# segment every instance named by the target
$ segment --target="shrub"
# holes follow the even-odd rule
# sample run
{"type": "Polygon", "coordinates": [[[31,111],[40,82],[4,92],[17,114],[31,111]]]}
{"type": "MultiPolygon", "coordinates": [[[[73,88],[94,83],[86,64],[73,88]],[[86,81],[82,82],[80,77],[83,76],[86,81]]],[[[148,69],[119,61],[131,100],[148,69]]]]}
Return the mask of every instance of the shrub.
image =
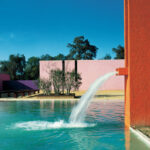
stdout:
{"type": "Polygon", "coordinates": [[[79,88],[82,83],[81,81],[82,79],[80,75],[81,74],[77,74],[77,82],[75,79],[76,75],[74,71],[70,72],[66,72],[65,75],[65,88],[67,92],[67,95],[69,95],[71,91],[71,90],[75,90],[79,89],[79,88]]]}
{"type": "Polygon", "coordinates": [[[50,80],[42,80],[41,78],[40,83],[40,88],[43,92],[43,94],[48,96],[49,95],[51,94],[52,88],[52,84],[50,80]]]}
{"type": "Polygon", "coordinates": [[[54,92],[57,96],[58,95],[65,93],[63,92],[66,91],[67,95],[70,95],[70,92],[73,90],[78,90],[81,84],[82,84],[81,79],[82,81],[81,75],[78,73],[76,78],[76,74],[75,71],[70,72],[66,72],[64,77],[63,75],[63,71],[62,71],[59,69],[55,70],[51,70],[49,74],[49,80],[40,80],[40,89],[43,90],[44,95],[50,95],[52,90],[52,86],[53,86],[54,92]]]}
{"type": "Polygon", "coordinates": [[[61,94],[63,85],[64,84],[62,79],[63,73],[61,70],[57,69],[58,70],[51,70],[51,78],[54,90],[55,94],[57,95],[61,94]]]}

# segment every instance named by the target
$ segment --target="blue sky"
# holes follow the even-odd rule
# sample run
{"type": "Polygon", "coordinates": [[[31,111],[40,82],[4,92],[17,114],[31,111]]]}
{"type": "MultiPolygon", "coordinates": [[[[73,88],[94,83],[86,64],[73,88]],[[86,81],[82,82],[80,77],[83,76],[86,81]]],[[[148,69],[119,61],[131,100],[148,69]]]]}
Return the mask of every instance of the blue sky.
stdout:
{"type": "Polygon", "coordinates": [[[40,56],[47,53],[54,56],[60,53],[67,54],[69,53],[69,49],[65,46],[73,41],[74,37],[82,35],[89,40],[91,44],[95,45],[99,48],[96,59],[102,58],[108,53],[114,56],[114,53],[112,53],[112,48],[118,46],[119,44],[124,45],[124,29],[123,6],[123,0],[0,0],[0,60],[8,59],[9,54],[24,54],[28,58],[32,56],[40,56]]]}

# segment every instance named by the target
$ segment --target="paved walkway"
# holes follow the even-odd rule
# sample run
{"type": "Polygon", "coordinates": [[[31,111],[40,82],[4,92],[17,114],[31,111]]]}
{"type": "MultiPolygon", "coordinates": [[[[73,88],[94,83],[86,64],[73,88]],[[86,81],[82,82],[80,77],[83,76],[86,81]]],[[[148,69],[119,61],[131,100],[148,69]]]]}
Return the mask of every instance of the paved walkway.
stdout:
{"type": "MultiPolygon", "coordinates": [[[[71,97],[69,96],[49,96],[51,97],[44,96],[41,98],[42,97],[38,97],[38,94],[34,94],[29,96],[14,98],[0,98],[0,101],[12,101],[27,100],[32,100],[30,101],[35,100],[79,100],[80,98],[86,91],[78,91],[80,92],[75,92],[76,97],[75,99],[72,95],[71,97]]],[[[124,100],[124,91],[116,90],[114,91],[98,91],[95,98],[93,99],[96,100],[124,100]]]]}

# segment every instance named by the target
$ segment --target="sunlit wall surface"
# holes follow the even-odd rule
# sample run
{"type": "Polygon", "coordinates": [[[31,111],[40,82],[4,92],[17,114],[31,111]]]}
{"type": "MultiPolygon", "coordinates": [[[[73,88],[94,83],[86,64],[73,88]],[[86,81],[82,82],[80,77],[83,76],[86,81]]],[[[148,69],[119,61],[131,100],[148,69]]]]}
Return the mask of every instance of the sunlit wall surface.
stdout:
{"type": "MultiPolygon", "coordinates": [[[[87,90],[92,83],[99,77],[105,74],[116,70],[116,68],[123,67],[124,67],[124,60],[78,60],[77,63],[77,70],[79,74],[80,72],[82,79],[82,84],[79,90],[87,90]]],[[[44,79],[48,79],[50,70],[55,69],[62,69],[62,61],[40,61],[40,78],[44,79]]],[[[103,90],[123,90],[124,88],[124,77],[122,76],[115,76],[115,75],[112,77],[106,82],[103,85],[100,89],[103,90]]],[[[69,60],[65,61],[65,71],[70,71],[74,70],[75,66],[75,61],[73,60],[69,60]]]]}

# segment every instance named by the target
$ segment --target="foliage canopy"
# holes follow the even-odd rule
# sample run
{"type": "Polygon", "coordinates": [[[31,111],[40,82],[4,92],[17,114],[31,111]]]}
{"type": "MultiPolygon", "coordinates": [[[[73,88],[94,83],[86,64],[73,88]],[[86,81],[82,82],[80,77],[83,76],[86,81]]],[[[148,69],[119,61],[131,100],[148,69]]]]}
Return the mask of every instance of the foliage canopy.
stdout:
{"type": "Polygon", "coordinates": [[[116,53],[115,59],[124,59],[124,47],[120,45],[119,44],[117,48],[112,48],[112,51],[116,53]]]}
{"type": "Polygon", "coordinates": [[[1,61],[0,64],[0,72],[7,73],[9,74],[12,80],[15,80],[24,79],[25,72],[26,62],[25,57],[26,56],[22,55],[16,54],[18,55],[11,55],[9,56],[9,60],[7,61],[1,61]]]}
{"type": "Polygon", "coordinates": [[[90,44],[89,40],[88,39],[84,39],[84,36],[79,36],[75,38],[74,39],[74,40],[72,44],[70,42],[67,46],[69,49],[70,47],[70,52],[67,57],[67,59],[83,60],[87,60],[86,59],[88,60],[93,59],[97,56],[96,55],[98,48],[95,46],[90,44]]]}

